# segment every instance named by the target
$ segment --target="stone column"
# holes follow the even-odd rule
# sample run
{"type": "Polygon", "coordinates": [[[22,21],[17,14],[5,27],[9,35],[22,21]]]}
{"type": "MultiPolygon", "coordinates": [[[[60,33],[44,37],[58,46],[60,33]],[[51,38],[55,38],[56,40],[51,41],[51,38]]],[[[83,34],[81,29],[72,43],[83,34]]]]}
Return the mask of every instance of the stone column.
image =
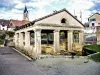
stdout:
{"type": "Polygon", "coordinates": [[[98,32],[96,33],[97,39],[97,44],[100,45],[100,33],[98,32]]]}
{"type": "Polygon", "coordinates": [[[23,43],[23,33],[21,33],[23,32],[19,33],[19,44],[21,48],[24,46],[23,43]]]}
{"type": "Polygon", "coordinates": [[[81,31],[79,33],[79,44],[81,44],[81,46],[84,42],[84,33],[85,32],[81,31]]]}
{"type": "Polygon", "coordinates": [[[31,49],[30,48],[30,32],[26,31],[25,34],[25,50],[31,49]]]}
{"type": "Polygon", "coordinates": [[[19,37],[19,33],[16,35],[18,35],[17,46],[19,47],[20,40],[19,37]]]}
{"type": "Polygon", "coordinates": [[[16,47],[18,44],[18,35],[17,32],[14,36],[14,43],[16,47]]]}
{"type": "Polygon", "coordinates": [[[40,55],[41,53],[41,30],[40,29],[36,29],[34,32],[35,38],[35,55],[40,55]]]}
{"type": "Polygon", "coordinates": [[[73,32],[74,31],[70,30],[68,32],[68,51],[72,51],[73,38],[73,32]]]}
{"type": "Polygon", "coordinates": [[[59,52],[60,50],[60,39],[59,34],[60,36],[59,31],[60,30],[54,30],[54,52],[59,52]]]}

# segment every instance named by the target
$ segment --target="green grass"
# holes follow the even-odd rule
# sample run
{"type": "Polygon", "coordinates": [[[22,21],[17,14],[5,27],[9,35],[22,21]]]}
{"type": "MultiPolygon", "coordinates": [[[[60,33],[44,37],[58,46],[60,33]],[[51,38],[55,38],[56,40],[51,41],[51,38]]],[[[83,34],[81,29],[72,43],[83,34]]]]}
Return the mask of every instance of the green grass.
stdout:
{"type": "MultiPolygon", "coordinates": [[[[100,52],[100,45],[89,45],[85,46],[86,49],[98,52],[100,52]]],[[[89,57],[91,59],[97,62],[100,62],[100,53],[93,55],[89,57]]]]}
{"type": "Polygon", "coordinates": [[[86,49],[98,52],[100,52],[100,45],[89,45],[85,46],[86,49]]]}
{"type": "Polygon", "coordinates": [[[91,59],[95,61],[96,62],[100,62],[100,53],[93,55],[89,57],[91,59]]]}
{"type": "Polygon", "coordinates": [[[0,45],[4,44],[4,39],[0,39],[0,45]]]}

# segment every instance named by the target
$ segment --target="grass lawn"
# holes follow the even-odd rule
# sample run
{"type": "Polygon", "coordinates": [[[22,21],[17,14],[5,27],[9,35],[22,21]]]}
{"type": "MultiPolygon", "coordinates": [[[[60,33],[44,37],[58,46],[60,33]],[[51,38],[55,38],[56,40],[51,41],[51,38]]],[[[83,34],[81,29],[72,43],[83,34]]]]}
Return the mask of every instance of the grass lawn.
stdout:
{"type": "Polygon", "coordinates": [[[95,52],[100,52],[100,45],[88,45],[84,47],[87,48],[88,50],[97,51],[95,52]]]}
{"type": "MultiPolygon", "coordinates": [[[[100,52],[100,45],[88,45],[84,47],[87,48],[88,50],[97,51],[95,52],[100,52]]],[[[93,55],[89,57],[91,59],[97,62],[100,62],[100,53],[93,55]]]]}
{"type": "Polygon", "coordinates": [[[90,57],[89,58],[97,62],[100,62],[100,53],[93,55],[90,57]]]}

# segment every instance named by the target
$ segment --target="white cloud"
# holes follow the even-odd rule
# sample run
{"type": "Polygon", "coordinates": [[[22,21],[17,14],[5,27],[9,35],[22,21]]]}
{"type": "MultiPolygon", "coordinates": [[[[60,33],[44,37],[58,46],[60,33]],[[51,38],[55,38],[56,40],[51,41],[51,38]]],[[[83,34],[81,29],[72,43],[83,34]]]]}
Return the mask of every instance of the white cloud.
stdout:
{"type": "Polygon", "coordinates": [[[99,12],[97,10],[93,10],[92,13],[94,13],[99,12]]]}
{"type": "Polygon", "coordinates": [[[80,15],[81,15],[80,10],[82,13],[82,21],[83,23],[88,21],[88,17],[93,13],[89,10],[93,5],[94,7],[94,3],[92,1],[88,0],[70,0],[69,4],[68,4],[67,8],[74,16],[74,10],[75,12],[75,13],[78,17],[79,20],[81,20],[80,15]]]}
{"type": "MultiPolygon", "coordinates": [[[[34,20],[35,19],[46,15],[50,13],[51,12],[49,12],[45,9],[47,5],[48,6],[53,9],[51,10],[52,9],[48,9],[52,11],[54,8],[55,10],[61,6],[57,5],[51,5],[54,3],[62,3],[66,1],[66,0],[33,0],[26,3],[23,2],[23,0],[12,0],[11,2],[12,4],[16,4],[11,10],[6,12],[5,8],[4,10],[3,8],[0,12],[0,18],[13,19],[23,19],[23,12],[25,6],[26,5],[29,11],[29,16],[30,20],[34,20]],[[17,10],[19,9],[23,9],[23,10],[17,10]],[[36,10],[34,9],[32,8],[36,8],[36,10]],[[4,12],[6,13],[3,13],[4,12]]],[[[67,0],[68,1],[68,5],[66,2],[66,5],[64,5],[66,9],[74,15],[74,11],[75,9],[75,13],[78,17],[79,20],[80,18],[80,11],[82,11],[82,15],[83,23],[86,22],[88,17],[93,13],[97,12],[96,10],[92,11],[88,10],[96,4],[94,3],[96,3],[100,2],[99,0],[67,0]]]]}
{"type": "Polygon", "coordinates": [[[15,8],[17,9],[21,9],[25,7],[25,4],[24,3],[20,3],[16,5],[15,8]]]}
{"type": "Polygon", "coordinates": [[[23,15],[21,14],[17,14],[9,12],[6,13],[2,14],[4,13],[0,14],[0,18],[5,19],[9,19],[7,20],[14,19],[22,20],[23,15]],[[6,15],[6,16],[5,17],[5,15],[6,15]]]}
{"type": "Polygon", "coordinates": [[[22,14],[22,11],[17,9],[12,9],[11,12],[13,13],[22,14]]]}

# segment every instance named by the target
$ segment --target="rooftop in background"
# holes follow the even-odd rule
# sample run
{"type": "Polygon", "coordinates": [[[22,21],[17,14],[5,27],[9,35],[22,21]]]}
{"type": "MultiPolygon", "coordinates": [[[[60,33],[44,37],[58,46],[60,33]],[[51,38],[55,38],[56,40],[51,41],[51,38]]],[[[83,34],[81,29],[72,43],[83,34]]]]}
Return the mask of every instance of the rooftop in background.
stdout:
{"type": "Polygon", "coordinates": [[[95,13],[88,18],[88,19],[95,15],[95,14],[100,15],[99,13],[95,13]]]}
{"type": "Polygon", "coordinates": [[[20,21],[22,20],[11,20],[10,23],[10,27],[13,26],[14,27],[18,26],[19,27],[24,25],[30,22],[31,21],[25,20],[20,21]]]}
{"type": "Polygon", "coordinates": [[[8,26],[10,22],[10,20],[8,20],[0,19],[0,25],[4,26],[8,26]]]}

